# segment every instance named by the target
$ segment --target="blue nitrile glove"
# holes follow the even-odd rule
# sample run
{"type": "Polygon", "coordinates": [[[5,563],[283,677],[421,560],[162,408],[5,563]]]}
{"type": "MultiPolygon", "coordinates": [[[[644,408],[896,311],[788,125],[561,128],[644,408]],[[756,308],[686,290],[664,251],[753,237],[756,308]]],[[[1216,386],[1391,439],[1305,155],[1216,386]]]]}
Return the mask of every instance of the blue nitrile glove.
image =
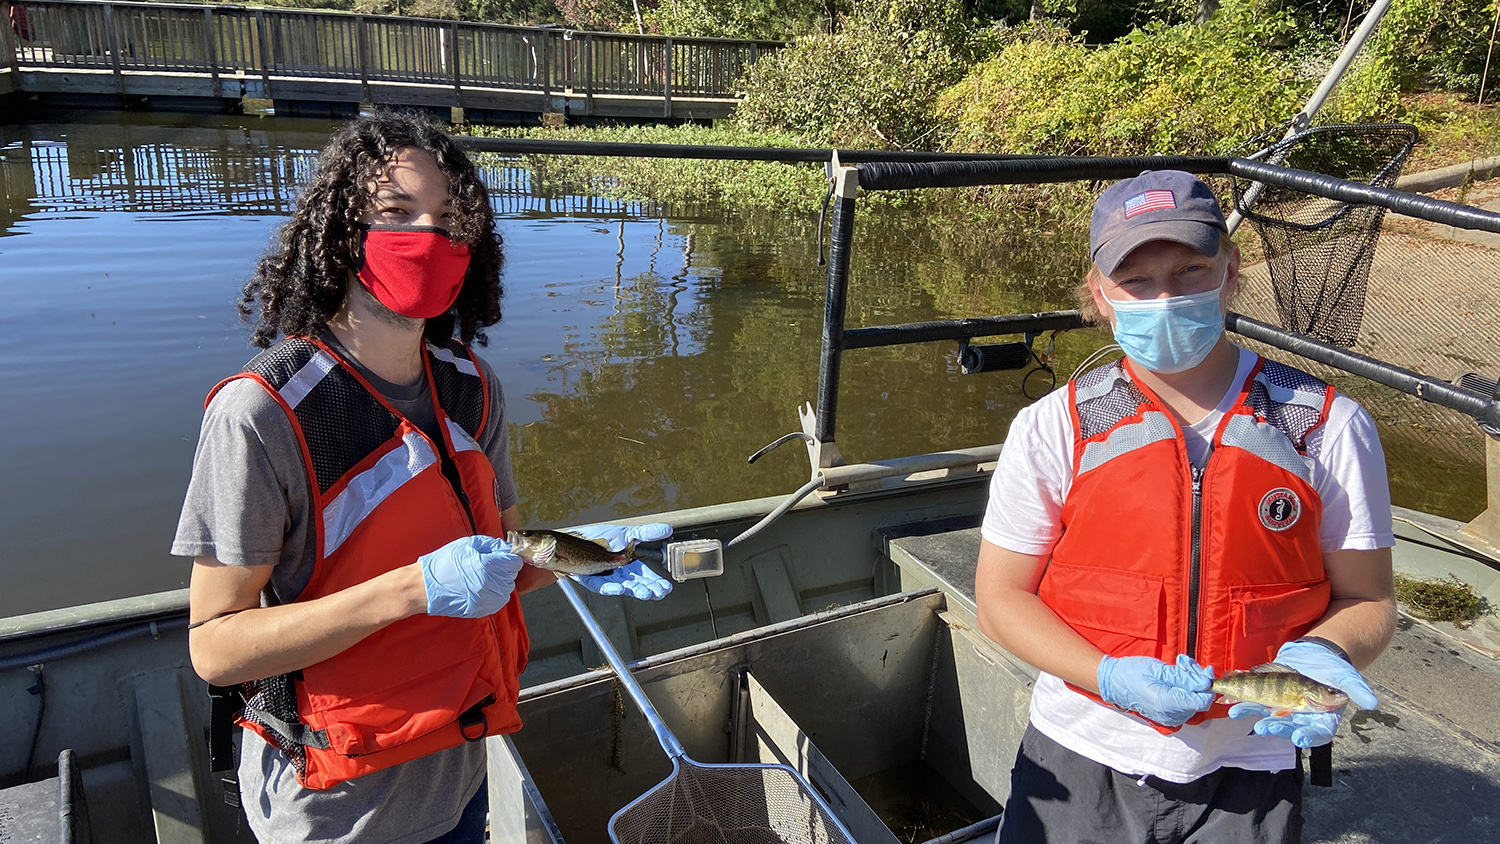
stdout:
{"type": "Polygon", "coordinates": [[[1238,719],[1249,718],[1258,718],[1252,729],[1258,735],[1270,735],[1289,739],[1299,748],[1309,748],[1330,743],[1337,729],[1345,706],[1330,712],[1296,713],[1280,716],[1272,716],[1272,710],[1256,703],[1240,702],[1230,708],[1229,717],[1238,719]]]}
{"type": "Polygon", "coordinates": [[[1210,708],[1217,696],[1208,690],[1213,680],[1212,670],[1198,665],[1191,657],[1179,654],[1175,666],[1147,656],[1103,657],[1096,672],[1101,698],[1114,706],[1134,712],[1164,726],[1180,726],[1195,714],[1210,708]]]}
{"type": "Polygon", "coordinates": [[[510,545],[503,539],[484,536],[468,536],[453,541],[419,558],[427,596],[429,615],[467,618],[481,618],[492,614],[504,607],[513,592],[516,578],[523,565],[522,559],[511,551],[510,545]]]}
{"type": "MultiPolygon", "coordinates": [[[[1273,661],[1293,669],[1314,680],[1339,689],[1349,696],[1351,701],[1363,709],[1375,709],[1378,705],[1378,699],[1359,671],[1346,660],[1323,645],[1309,641],[1294,641],[1283,644],[1273,661]]],[[[1259,718],[1253,729],[1258,735],[1273,735],[1291,739],[1296,746],[1305,748],[1330,743],[1346,707],[1327,712],[1313,713],[1297,713],[1275,717],[1270,709],[1251,703],[1240,703],[1230,708],[1230,718],[1259,718]]]]}
{"type": "MultiPolygon", "coordinates": [[[[629,595],[640,600],[659,600],[672,591],[671,582],[657,574],[638,559],[619,567],[607,574],[575,577],[576,581],[590,591],[607,596],[629,595]]],[[[569,530],[585,538],[606,543],[614,551],[622,551],[633,541],[650,542],[665,539],[672,534],[672,527],[664,522],[630,526],[603,524],[586,526],[569,530]]]]}

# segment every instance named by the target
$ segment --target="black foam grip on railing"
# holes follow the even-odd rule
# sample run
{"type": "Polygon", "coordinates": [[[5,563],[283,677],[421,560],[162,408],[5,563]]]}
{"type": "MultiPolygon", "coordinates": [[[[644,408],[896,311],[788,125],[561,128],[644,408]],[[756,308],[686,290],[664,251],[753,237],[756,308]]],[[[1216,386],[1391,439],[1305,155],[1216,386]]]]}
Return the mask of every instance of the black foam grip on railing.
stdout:
{"type": "Polygon", "coordinates": [[[1231,312],[1224,317],[1228,330],[1275,347],[1387,386],[1430,403],[1445,407],[1475,418],[1482,430],[1490,436],[1500,439],[1500,403],[1432,377],[1424,375],[1238,314],[1231,312]]]}
{"type": "MultiPolygon", "coordinates": [[[[585,141],[527,138],[495,138],[458,135],[454,139],[463,147],[472,151],[510,155],[531,154],[642,157],[692,159],[749,160],[820,163],[831,161],[835,149],[758,147],[585,141]]],[[[840,161],[846,164],[881,161],[903,162],[971,161],[976,162],[1030,160],[1036,156],[981,154],[956,154],[921,152],[869,150],[836,150],[840,161]]]]}
{"type": "Polygon", "coordinates": [[[930,321],[849,329],[843,333],[842,348],[846,350],[925,342],[963,340],[978,337],[1082,328],[1087,324],[1077,310],[988,317],[930,321]]]}
{"type": "Polygon", "coordinates": [[[960,187],[995,184],[1042,183],[1087,180],[1108,180],[1132,177],[1146,170],[1174,169],[1199,174],[1228,173],[1228,157],[1186,156],[1086,157],[1070,156],[1047,156],[989,161],[945,161],[925,163],[879,162],[862,165],[860,169],[860,187],[870,190],[893,190],[938,187],[960,187]]]}
{"type": "Polygon", "coordinates": [[[1236,158],[1229,161],[1229,172],[1236,176],[1345,202],[1380,206],[1404,215],[1461,228],[1500,233],[1500,214],[1461,204],[1345,180],[1305,171],[1271,165],[1245,159],[1236,158]]]}
{"type": "Polygon", "coordinates": [[[815,436],[821,442],[832,442],[835,435],[837,395],[840,377],[840,360],[843,349],[847,296],[849,260],[853,244],[855,197],[835,197],[828,263],[827,286],[819,381],[815,436]]]}

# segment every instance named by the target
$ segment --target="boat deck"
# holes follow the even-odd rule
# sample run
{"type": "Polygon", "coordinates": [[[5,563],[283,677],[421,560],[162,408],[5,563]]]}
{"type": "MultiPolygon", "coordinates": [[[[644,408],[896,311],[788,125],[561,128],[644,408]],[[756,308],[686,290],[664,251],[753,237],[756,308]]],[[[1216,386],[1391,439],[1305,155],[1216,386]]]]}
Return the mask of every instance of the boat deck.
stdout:
{"type": "MultiPolygon", "coordinates": [[[[1382,701],[1378,711],[1357,710],[1342,724],[1333,747],[1334,784],[1328,788],[1307,786],[1305,841],[1368,844],[1383,842],[1463,842],[1500,841],[1500,663],[1483,644],[1498,629],[1492,620],[1482,620],[1467,632],[1423,622],[1403,612],[1392,645],[1365,673],[1382,701]]],[[[889,557],[900,567],[904,586],[930,585],[942,589],[952,603],[974,610],[974,565],[980,545],[979,528],[971,524],[914,535],[893,531],[886,536],[889,557]]],[[[1398,570],[1431,577],[1434,555],[1453,556],[1431,546],[1435,538],[1400,522],[1396,552],[1398,570]]]]}

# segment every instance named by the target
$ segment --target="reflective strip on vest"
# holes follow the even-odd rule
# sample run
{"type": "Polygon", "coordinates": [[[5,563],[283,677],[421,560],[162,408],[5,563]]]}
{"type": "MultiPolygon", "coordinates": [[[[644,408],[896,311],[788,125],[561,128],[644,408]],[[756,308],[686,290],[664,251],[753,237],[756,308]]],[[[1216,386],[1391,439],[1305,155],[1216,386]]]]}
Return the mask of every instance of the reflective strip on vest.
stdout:
{"type": "Polygon", "coordinates": [[[301,402],[337,365],[337,361],[325,351],[318,350],[308,361],[279,391],[282,397],[292,409],[296,409],[301,402]]]}
{"type": "Polygon", "coordinates": [[[450,418],[445,418],[445,422],[456,451],[482,451],[481,447],[468,432],[450,418]]]}
{"type": "Polygon", "coordinates": [[[1222,445],[1243,449],[1297,476],[1312,485],[1311,469],[1307,460],[1300,455],[1295,447],[1282,431],[1249,415],[1236,414],[1231,417],[1225,427],[1222,438],[1222,445]]]}
{"type": "Polygon", "coordinates": [[[1326,395],[1322,392],[1315,393],[1299,391],[1277,385],[1270,380],[1263,371],[1256,375],[1255,381],[1263,385],[1270,399],[1279,404],[1287,404],[1308,407],[1321,415],[1326,395]]]}
{"type": "Polygon", "coordinates": [[[391,494],[437,461],[435,453],[422,435],[414,431],[403,436],[403,448],[397,448],[386,454],[368,469],[351,479],[347,487],[325,507],[322,514],[325,558],[332,554],[370,513],[391,494]]]}
{"type": "Polygon", "coordinates": [[[1115,371],[1092,385],[1075,381],[1075,404],[1081,405],[1088,401],[1107,395],[1114,387],[1116,383],[1123,381],[1129,382],[1129,378],[1117,366],[1115,371]]]}
{"type": "Polygon", "coordinates": [[[1081,474],[1099,466],[1116,457],[1147,445],[1164,440],[1176,439],[1176,432],[1170,420],[1164,413],[1157,411],[1147,411],[1138,422],[1118,426],[1101,441],[1093,441],[1085,444],[1077,474],[1081,474]]]}
{"type": "Polygon", "coordinates": [[[433,357],[454,366],[458,371],[471,376],[479,377],[479,370],[473,361],[454,355],[450,349],[438,347],[429,343],[426,347],[433,357]]]}

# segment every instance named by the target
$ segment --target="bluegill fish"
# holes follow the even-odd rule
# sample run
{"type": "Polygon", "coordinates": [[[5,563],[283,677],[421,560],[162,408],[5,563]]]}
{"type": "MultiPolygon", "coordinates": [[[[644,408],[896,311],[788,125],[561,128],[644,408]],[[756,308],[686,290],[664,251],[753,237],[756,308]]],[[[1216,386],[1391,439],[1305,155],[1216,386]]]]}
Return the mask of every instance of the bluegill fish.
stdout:
{"type": "Polygon", "coordinates": [[[635,543],[633,542],[622,551],[614,552],[601,543],[566,532],[546,530],[510,531],[506,539],[516,553],[532,566],[570,575],[596,575],[610,571],[628,562],[633,558],[635,543]]]}
{"type": "Polygon", "coordinates": [[[1338,709],[1349,701],[1344,692],[1313,680],[1287,666],[1277,663],[1267,663],[1245,671],[1228,672],[1213,681],[1211,690],[1231,702],[1250,702],[1266,707],[1278,715],[1299,712],[1323,712],[1338,709]]]}

